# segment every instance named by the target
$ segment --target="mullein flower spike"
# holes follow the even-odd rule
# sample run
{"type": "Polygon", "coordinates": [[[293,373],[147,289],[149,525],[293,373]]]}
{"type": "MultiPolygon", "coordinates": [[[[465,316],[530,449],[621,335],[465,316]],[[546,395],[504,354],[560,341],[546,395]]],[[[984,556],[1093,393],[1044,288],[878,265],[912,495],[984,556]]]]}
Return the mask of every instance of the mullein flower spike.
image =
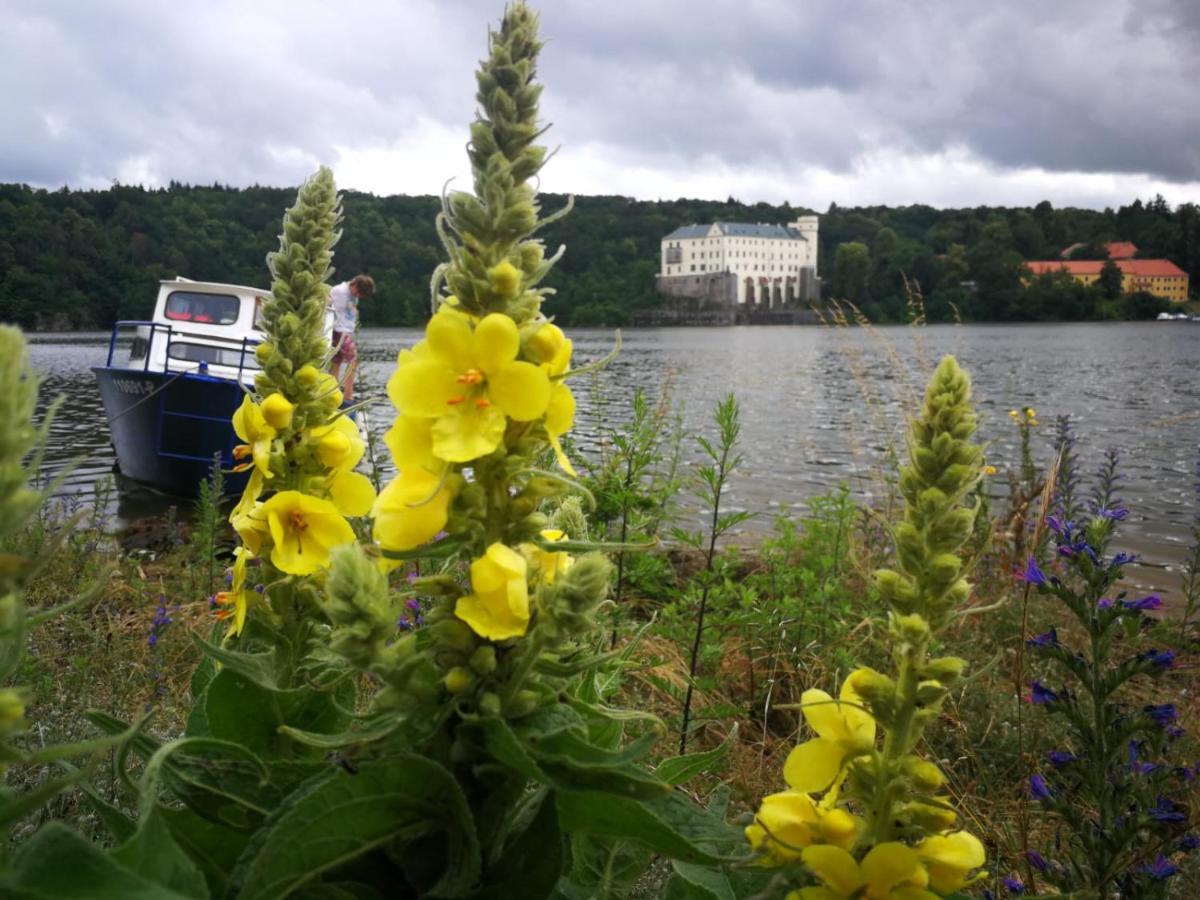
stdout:
{"type": "Polygon", "coordinates": [[[247,395],[233,417],[234,431],[243,443],[235,448],[236,470],[249,470],[250,476],[243,495],[230,514],[230,521],[241,540],[233,568],[231,589],[217,596],[218,617],[228,622],[228,637],[242,633],[249,613],[260,604],[245,587],[247,562],[261,556],[266,608],[293,603],[295,584],[278,576],[314,576],[330,566],[330,549],[353,542],[356,536],[346,517],[367,515],[376,500],[369,478],[354,471],[365,450],[355,423],[337,412],[343,398],[335,379],[324,371],[330,348],[324,332],[332,249],[339,236],[340,204],[330,170],[322,168],[300,188],[295,205],[285,215],[279,250],[268,257],[273,294],[263,307],[263,328],[268,338],[255,351],[261,370],[256,377],[257,398],[247,395]]]}
{"type": "MultiPolygon", "coordinates": [[[[821,882],[788,895],[799,900],[851,897],[934,898],[950,895],[979,879],[985,856],[981,841],[957,826],[957,817],[942,791],[946,779],[937,767],[916,754],[925,726],[935,718],[949,689],[962,678],[966,662],[954,657],[929,658],[930,643],[970,595],[961,551],[973,532],[976,508],[968,505],[984,469],[981,446],[971,442],[975,428],[968,377],[949,356],[941,362],[928,387],[922,412],[909,431],[910,460],[899,476],[906,512],[894,529],[898,568],[876,572],[875,581],[888,607],[888,626],[897,673],[894,677],[863,667],[847,676],[837,700],[814,688],[802,694],[803,715],[817,735],[791,751],[783,772],[791,791],[766,797],[746,836],[764,865],[785,865],[799,854],[802,865],[821,882]]],[[[1025,418],[1036,424],[1032,409],[1025,418]]]]}
{"type": "MultiPolygon", "coordinates": [[[[586,545],[586,521],[573,534],[552,526],[549,512],[573,487],[573,470],[560,440],[573,425],[575,400],[565,382],[570,373],[572,343],[540,310],[547,289],[538,287],[555,261],[531,235],[544,224],[531,183],[549,154],[534,142],[544,132],[536,117],[540,88],[534,81],[538,51],[537,17],[519,1],[508,8],[477,74],[479,108],[468,147],[475,192],[450,192],[435,223],[449,259],[433,275],[434,309],[421,341],[400,353],[386,389],[397,414],[385,437],[398,473],[380,492],[372,508],[373,536],[387,568],[424,553],[447,561],[447,575],[414,581],[411,589],[431,596],[414,653],[397,656],[385,645],[368,665],[359,657],[354,664],[380,675],[392,687],[376,701],[409,709],[453,702],[455,709],[516,718],[555,698],[546,686],[546,658],[595,626],[591,615],[607,594],[608,563],[595,553],[577,557],[554,544],[586,545]],[[565,475],[543,471],[552,457],[565,475]]],[[[412,631],[416,618],[391,616],[403,631],[412,631]]],[[[349,564],[347,555],[335,553],[334,569],[349,564]]]]}

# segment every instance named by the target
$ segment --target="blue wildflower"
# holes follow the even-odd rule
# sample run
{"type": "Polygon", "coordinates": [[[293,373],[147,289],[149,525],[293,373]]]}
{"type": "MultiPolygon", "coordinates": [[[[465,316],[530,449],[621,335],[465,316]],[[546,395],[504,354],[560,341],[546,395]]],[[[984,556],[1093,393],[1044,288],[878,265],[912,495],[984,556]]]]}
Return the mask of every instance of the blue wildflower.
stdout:
{"type": "Polygon", "coordinates": [[[1155,610],[1160,608],[1162,604],[1161,597],[1156,594],[1152,594],[1137,600],[1128,601],[1121,601],[1121,605],[1126,609],[1143,611],[1148,610],[1155,610]]]}
{"type": "Polygon", "coordinates": [[[1044,778],[1041,774],[1035,774],[1030,777],[1029,783],[1030,791],[1033,798],[1039,800],[1048,800],[1054,798],[1044,778]]]}
{"type": "Polygon", "coordinates": [[[1035,850],[1028,850],[1025,855],[1027,860],[1032,867],[1037,870],[1044,873],[1050,871],[1050,864],[1040,853],[1035,850]]]}
{"type": "Polygon", "coordinates": [[[1139,761],[1141,746],[1139,742],[1131,740],[1128,746],[1128,751],[1129,767],[1130,771],[1136,774],[1148,774],[1154,771],[1157,767],[1155,764],[1139,761]]]}
{"type": "Polygon", "coordinates": [[[1059,698],[1058,694],[1045,686],[1038,680],[1034,680],[1031,685],[1031,703],[1038,705],[1042,705],[1051,703],[1057,701],[1059,698]]]}
{"type": "Polygon", "coordinates": [[[1002,880],[1002,884],[1008,892],[1018,895],[1023,894],[1025,890],[1025,885],[1016,876],[1007,876],[1002,880]]]}
{"type": "Polygon", "coordinates": [[[1077,760],[1075,755],[1066,751],[1052,750],[1047,753],[1047,760],[1057,768],[1062,768],[1077,760]]]}
{"type": "Polygon", "coordinates": [[[1039,586],[1047,584],[1047,578],[1037,564],[1036,558],[1031,555],[1028,560],[1027,566],[1024,572],[1019,574],[1018,578],[1030,584],[1039,586]]]}
{"type": "Polygon", "coordinates": [[[1190,833],[1182,838],[1177,845],[1179,850],[1185,852],[1189,852],[1200,848],[1200,836],[1194,833],[1190,833]]]}
{"type": "Polygon", "coordinates": [[[1150,819],[1163,824],[1179,824],[1187,821],[1187,815],[1183,808],[1166,797],[1159,795],[1154,806],[1146,812],[1150,819]]]}
{"type": "Polygon", "coordinates": [[[1143,710],[1146,715],[1156,724],[1163,727],[1173,724],[1176,720],[1177,716],[1174,704],[1168,703],[1167,704],[1149,705],[1145,706],[1143,710]]]}
{"type": "Polygon", "coordinates": [[[1095,515],[1099,518],[1114,522],[1123,521],[1128,517],[1129,513],[1128,509],[1121,507],[1115,507],[1113,508],[1101,508],[1097,509],[1095,515]]]}
{"type": "Polygon", "coordinates": [[[1142,871],[1149,875],[1152,879],[1161,881],[1173,876],[1180,871],[1179,867],[1164,856],[1159,855],[1153,863],[1147,863],[1143,864],[1142,871]]]}
{"type": "Polygon", "coordinates": [[[1027,640],[1027,645],[1042,648],[1059,646],[1056,629],[1052,627],[1048,632],[1033,637],[1027,640]]]}
{"type": "Polygon", "coordinates": [[[1133,562],[1138,558],[1136,554],[1122,552],[1118,552],[1113,557],[1110,564],[1111,567],[1120,567],[1133,562]]]}
{"type": "Polygon", "coordinates": [[[1162,669],[1170,669],[1174,667],[1175,661],[1175,652],[1169,649],[1165,650],[1155,650],[1151,649],[1140,655],[1139,659],[1149,662],[1153,665],[1162,669]]]}

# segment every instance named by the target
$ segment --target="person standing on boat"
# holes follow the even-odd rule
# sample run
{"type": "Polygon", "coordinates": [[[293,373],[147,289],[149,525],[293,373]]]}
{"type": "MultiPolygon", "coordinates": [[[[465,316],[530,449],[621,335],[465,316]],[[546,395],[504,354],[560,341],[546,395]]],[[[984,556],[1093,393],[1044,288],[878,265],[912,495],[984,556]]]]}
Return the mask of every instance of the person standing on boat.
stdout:
{"type": "Polygon", "coordinates": [[[361,300],[372,296],[375,290],[375,284],[372,278],[366,275],[359,275],[330,289],[329,299],[334,315],[332,341],[334,350],[331,373],[340,383],[342,364],[346,365],[345,383],[341,386],[346,401],[352,401],[354,384],[358,363],[356,341],[356,332],[358,324],[358,305],[361,300]]]}

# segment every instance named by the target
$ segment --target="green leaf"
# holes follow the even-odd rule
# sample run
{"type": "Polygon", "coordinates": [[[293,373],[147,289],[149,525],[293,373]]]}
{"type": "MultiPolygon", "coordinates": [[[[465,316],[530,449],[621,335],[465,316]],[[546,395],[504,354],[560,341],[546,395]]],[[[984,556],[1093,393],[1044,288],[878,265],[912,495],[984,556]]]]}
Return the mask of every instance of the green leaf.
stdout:
{"type": "Polygon", "coordinates": [[[606,792],[560,790],[556,794],[561,827],[567,832],[578,832],[636,841],[652,851],[673,859],[702,864],[743,859],[746,855],[741,833],[706,811],[695,806],[676,793],[654,798],[640,798],[616,795],[606,792]]]}
{"type": "Polygon", "coordinates": [[[279,690],[266,688],[230,669],[223,669],[210,685],[204,698],[209,729],[213,737],[241,744],[261,756],[268,758],[294,755],[292,738],[280,733],[280,727],[285,725],[306,732],[334,734],[343,732],[352,717],[345,710],[353,706],[354,685],[348,681],[342,682],[337,693],[316,691],[306,688],[279,690]]]}
{"type": "Polygon", "coordinates": [[[726,874],[721,869],[673,861],[674,874],[667,886],[666,896],[667,900],[738,900],[726,874]]]}
{"type": "Polygon", "coordinates": [[[486,888],[470,895],[471,900],[508,900],[519,897],[523,900],[539,900],[550,897],[561,876],[564,863],[564,838],[559,828],[555,803],[548,793],[543,797],[536,815],[525,830],[507,844],[498,862],[488,868],[486,888]]]}
{"type": "Polygon", "coordinates": [[[341,770],[315,780],[289,797],[266,822],[239,862],[234,882],[239,900],[271,900],[282,897],[325,872],[331,871],[376,847],[441,831],[445,836],[445,857],[441,876],[430,893],[448,896],[461,895],[477,882],[481,866],[480,851],[469,806],[453,775],[437,764],[420,756],[401,754],[362,764],[354,775],[341,770]]]}
{"type": "Polygon", "coordinates": [[[737,734],[736,726],[719,746],[710,750],[688,754],[663,760],[655,769],[655,775],[661,780],[672,785],[682,785],[697,775],[710,770],[713,765],[723,760],[737,734]]]}
{"type": "Polygon", "coordinates": [[[276,677],[275,652],[249,653],[234,651],[208,641],[193,633],[192,638],[207,657],[220,664],[221,669],[234,671],[248,680],[262,687],[273,690],[278,689],[278,682],[276,677]]]}
{"type": "Polygon", "coordinates": [[[210,896],[205,876],[173,839],[170,831],[156,808],[141,817],[137,831],[132,837],[112,853],[112,857],[131,871],[157,884],[161,884],[187,897],[204,900],[210,896]]]}
{"type": "Polygon", "coordinates": [[[285,725],[279,728],[280,733],[304,745],[327,751],[339,750],[349,746],[367,744],[387,737],[399,729],[403,723],[399,718],[390,717],[381,722],[365,728],[334,734],[311,732],[285,725]]]}
{"type": "Polygon", "coordinates": [[[0,894],[12,900],[167,900],[194,900],[194,895],[183,894],[146,879],[123,867],[115,860],[62,823],[49,822],[18,850],[9,874],[0,884],[0,894]]]}
{"type": "Polygon", "coordinates": [[[223,897],[226,893],[230,875],[243,849],[250,839],[250,833],[206,819],[189,809],[159,807],[158,814],[166,824],[177,845],[182,848],[203,873],[212,897],[223,897]]]}

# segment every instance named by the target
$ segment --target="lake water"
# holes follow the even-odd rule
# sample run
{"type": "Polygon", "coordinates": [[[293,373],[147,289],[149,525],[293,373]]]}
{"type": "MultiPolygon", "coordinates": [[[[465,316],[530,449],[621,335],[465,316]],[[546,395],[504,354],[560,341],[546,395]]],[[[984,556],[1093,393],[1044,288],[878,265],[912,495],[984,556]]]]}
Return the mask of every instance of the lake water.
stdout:
{"type": "MultiPolygon", "coordinates": [[[[816,327],[762,327],[626,330],[620,356],[593,380],[586,375],[573,385],[580,405],[574,442],[585,455],[595,455],[606,430],[628,419],[633,389],[641,386],[653,400],[669,387],[672,409],[688,432],[712,433],[711,408],[726,392],[734,391],[742,405],[744,465],[733,480],[729,505],[764,513],[746,527],[748,534],[770,528],[771,515],[847,481],[857,495],[871,497],[880,491],[875,474],[889,447],[903,440],[904,416],[913,410],[924,381],[941,354],[953,353],[973,376],[982,437],[990,443],[988,460],[1000,469],[993,492],[1004,494],[1003,471],[1019,465],[1018,434],[1006,413],[1013,407],[1036,406],[1041,424],[1033,445],[1042,463],[1050,459],[1055,415],[1072,416],[1084,473],[1093,471],[1107,446],[1121,449],[1124,477],[1121,494],[1132,510],[1120,544],[1143,555],[1137,581],[1170,589],[1186,548],[1189,524],[1196,513],[1195,468],[1200,449],[1200,326],[1190,323],[886,327],[865,330],[816,327]]],[[[33,364],[45,375],[45,395],[64,394],[65,404],[53,427],[46,466],[54,472],[77,460],[64,489],[81,493],[112,470],[114,458],[90,367],[105,361],[107,334],[31,335],[33,364]]],[[[385,329],[363,332],[358,394],[379,401],[371,410],[371,430],[381,435],[393,415],[383,389],[399,350],[420,338],[417,330],[385,329]]],[[[170,501],[123,483],[113,511],[123,521],[163,511],[170,501]]],[[[574,330],[576,364],[605,355],[612,347],[611,331],[574,330]]],[[[689,461],[697,459],[693,440],[683,444],[689,461]]]]}

